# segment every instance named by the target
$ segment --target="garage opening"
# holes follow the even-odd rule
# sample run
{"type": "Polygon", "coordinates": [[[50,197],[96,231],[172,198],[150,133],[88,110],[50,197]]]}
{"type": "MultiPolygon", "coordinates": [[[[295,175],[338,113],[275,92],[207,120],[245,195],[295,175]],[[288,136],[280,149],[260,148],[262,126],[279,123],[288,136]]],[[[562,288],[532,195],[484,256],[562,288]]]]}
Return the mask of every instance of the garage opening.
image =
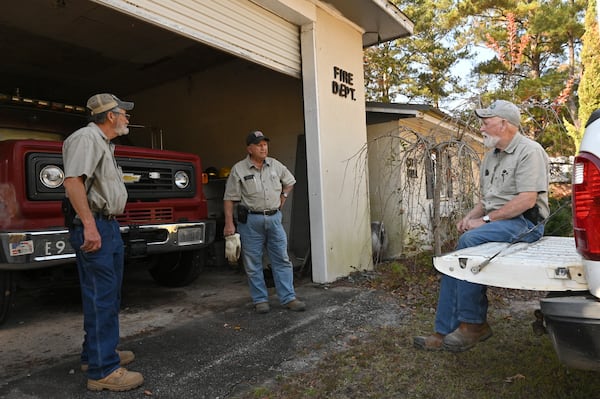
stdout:
{"type": "MultiPolygon", "coordinates": [[[[24,0],[17,3],[4,1],[0,6],[0,48],[3,58],[0,68],[0,93],[72,104],[84,105],[89,95],[100,92],[111,92],[122,98],[137,103],[130,123],[151,127],[159,132],[159,140],[132,135],[133,144],[196,153],[201,157],[203,168],[226,169],[245,156],[245,135],[251,130],[260,129],[271,138],[270,154],[284,163],[295,173],[299,139],[304,133],[304,116],[300,75],[299,34],[295,29],[296,38],[290,42],[289,23],[277,22],[287,27],[281,41],[270,42],[266,31],[270,16],[266,10],[258,11],[253,3],[246,1],[197,1],[195,14],[187,13],[188,18],[195,18],[197,33],[192,32],[193,23],[187,20],[185,29],[171,25],[185,10],[174,10],[172,1],[152,2],[158,8],[152,9],[146,1],[106,1],[24,0]],[[235,19],[250,3],[256,19],[247,19],[244,27],[235,19]],[[213,36],[202,30],[202,18],[212,23],[213,36]],[[219,30],[233,35],[234,39],[219,36],[219,30]],[[224,24],[232,22],[238,27],[237,33],[224,24]],[[158,27],[157,15],[165,23],[158,27]],[[281,54],[278,60],[268,54],[281,54]],[[262,36],[251,35],[262,30],[262,36]]],[[[306,214],[308,203],[295,193],[291,206],[283,211],[287,230],[291,231],[292,208],[306,214]]],[[[212,216],[220,218],[218,204],[212,216]]],[[[307,193],[299,193],[303,199],[307,193]]]]}

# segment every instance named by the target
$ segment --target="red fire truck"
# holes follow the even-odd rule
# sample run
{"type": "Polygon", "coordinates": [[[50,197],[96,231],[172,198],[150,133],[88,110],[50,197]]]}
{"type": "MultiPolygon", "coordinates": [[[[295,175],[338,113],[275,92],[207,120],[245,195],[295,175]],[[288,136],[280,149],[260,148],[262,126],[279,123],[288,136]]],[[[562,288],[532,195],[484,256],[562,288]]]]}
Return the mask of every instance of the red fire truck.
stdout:
{"type": "MultiPolygon", "coordinates": [[[[70,244],[61,209],[61,201],[64,196],[63,178],[62,142],[65,137],[87,123],[85,108],[53,102],[0,94],[0,289],[0,323],[6,319],[12,303],[20,273],[29,270],[53,267],[74,261],[75,256],[70,244]]],[[[197,278],[203,266],[207,247],[215,240],[215,221],[208,219],[207,203],[203,193],[203,177],[200,158],[194,154],[117,144],[115,152],[118,164],[122,168],[128,192],[128,202],[124,213],[118,217],[128,260],[136,259],[146,264],[155,281],[164,286],[181,286],[189,284],[197,278]]]]}

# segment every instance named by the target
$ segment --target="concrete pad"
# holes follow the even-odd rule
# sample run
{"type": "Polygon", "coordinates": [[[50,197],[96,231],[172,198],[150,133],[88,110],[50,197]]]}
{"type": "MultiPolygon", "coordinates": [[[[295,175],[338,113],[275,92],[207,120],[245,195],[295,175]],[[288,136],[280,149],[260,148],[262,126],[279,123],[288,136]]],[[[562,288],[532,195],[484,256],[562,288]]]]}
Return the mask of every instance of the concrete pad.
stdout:
{"type": "MultiPolygon", "coordinates": [[[[254,313],[243,274],[219,271],[201,276],[201,281],[183,289],[168,289],[153,287],[154,300],[146,303],[149,281],[129,284],[122,314],[122,349],[134,350],[137,359],[127,368],[144,373],[145,382],[142,388],[119,394],[119,398],[138,398],[145,396],[164,398],[225,398],[266,383],[279,375],[305,370],[312,367],[328,352],[346,349],[350,341],[359,339],[372,327],[401,324],[406,312],[390,297],[372,290],[312,284],[307,281],[296,281],[297,295],[308,305],[305,312],[292,312],[282,307],[274,294],[270,298],[271,312],[263,315],[254,313]]],[[[86,378],[79,368],[78,352],[82,334],[73,331],[73,324],[81,323],[81,316],[75,310],[63,315],[54,341],[67,340],[69,344],[46,358],[18,366],[6,364],[5,347],[0,352],[4,380],[0,385],[0,398],[39,398],[50,399],[115,397],[113,392],[92,393],[85,390],[86,378]],[[8,372],[6,367],[12,367],[13,372],[8,372]]],[[[12,322],[0,330],[0,342],[11,340],[10,348],[19,340],[14,336],[32,334],[41,327],[39,320],[30,320],[26,323],[12,322]]],[[[37,353],[53,349],[34,341],[28,341],[29,348],[20,347],[19,351],[37,353]]],[[[9,356],[13,362],[20,363],[14,356],[9,356]]]]}

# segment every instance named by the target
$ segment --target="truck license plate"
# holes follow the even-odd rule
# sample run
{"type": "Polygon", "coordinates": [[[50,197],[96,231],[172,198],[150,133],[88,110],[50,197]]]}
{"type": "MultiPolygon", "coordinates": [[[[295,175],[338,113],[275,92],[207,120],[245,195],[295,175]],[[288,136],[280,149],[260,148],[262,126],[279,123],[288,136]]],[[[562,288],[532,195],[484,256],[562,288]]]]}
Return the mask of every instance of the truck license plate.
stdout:
{"type": "Polygon", "coordinates": [[[69,241],[69,234],[59,234],[46,237],[38,237],[35,243],[34,253],[36,257],[41,256],[52,256],[69,254],[73,254],[74,251],[69,241]]]}

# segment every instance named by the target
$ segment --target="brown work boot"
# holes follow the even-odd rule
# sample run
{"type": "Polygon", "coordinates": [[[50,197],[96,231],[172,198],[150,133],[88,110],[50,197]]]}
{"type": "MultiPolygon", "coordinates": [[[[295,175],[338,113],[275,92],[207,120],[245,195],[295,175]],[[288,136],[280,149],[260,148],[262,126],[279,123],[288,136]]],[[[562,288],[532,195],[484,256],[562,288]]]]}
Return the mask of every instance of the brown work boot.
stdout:
{"type": "Polygon", "coordinates": [[[444,337],[445,336],[437,332],[429,336],[417,336],[413,337],[413,346],[416,348],[425,350],[430,351],[440,351],[443,349],[442,345],[444,337]]]}
{"type": "MultiPolygon", "coordinates": [[[[119,355],[120,361],[120,366],[124,366],[129,364],[135,360],[135,356],[133,352],[132,351],[124,350],[125,351],[116,350],[117,354],[119,355]]],[[[89,368],[88,363],[84,363],[80,365],[83,372],[87,372],[89,368]]]]}
{"type": "Polygon", "coordinates": [[[493,334],[491,329],[487,322],[481,324],[465,323],[460,323],[459,327],[454,331],[446,336],[443,340],[443,349],[454,352],[462,352],[471,349],[479,342],[484,341],[492,336],[493,334]]]}
{"type": "Polygon", "coordinates": [[[255,304],[255,311],[260,314],[265,314],[269,312],[270,310],[270,306],[268,302],[263,302],[255,304]]]}
{"type": "Polygon", "coordinates": [[[295,299],[283,305],[286,307],[290,310],[295,311],[303,311],[307,308],[306,307],[305,303],[299,300],[295,299]]]}
{"type": "Polygon", "coordinates": [[[87,389],[94,391],[101,391],[105,389],[112,391],[127,391],[138,387],[142,385],[144,380],[142,374],[138,372],[133,372],[121,367],[102,379],[96,380],[88,379],[87,384],[87,389]]]}

